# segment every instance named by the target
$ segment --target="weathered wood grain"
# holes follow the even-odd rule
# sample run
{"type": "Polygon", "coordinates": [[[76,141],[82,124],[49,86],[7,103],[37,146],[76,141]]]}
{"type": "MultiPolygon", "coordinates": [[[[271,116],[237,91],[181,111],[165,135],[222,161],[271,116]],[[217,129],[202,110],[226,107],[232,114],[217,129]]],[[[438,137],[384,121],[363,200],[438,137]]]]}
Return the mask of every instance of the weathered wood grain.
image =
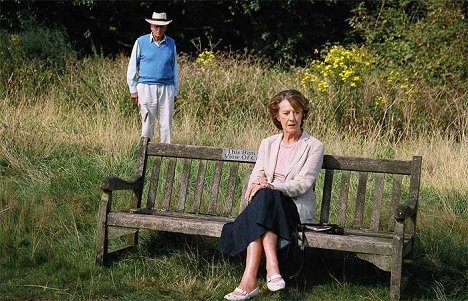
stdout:
{"type": "Polygon", "coordinates": [[[236,186],[236,182],[238,177],[239,165],[238,163],[232,163],[230,167],[229,172],[229,176],[227,186],[227,190],[225,202],[224,207],[224,216],[229,216],[232,210],[232,207],[234,199],[234,195],[236,186]]]}
{"type": "Polygon", "coordinates": [[[349,171],[344,171],[343,170],[342,175],[340,194],[340,206],[338,220],[338,224],[343,226],[344,225],[345,225],[346,220],[346,216],[348,204],[349,187],[351,172],[349,171]]]}
{"type": "Polygon", "coordinates": [[[155,204],[155,200],[157,192],[159,182],[161,163],[161,157],[157,157],[154,159],[152,172],[150,180],[148,196],[147,204],[147,208],[151,209],[153,208],[155,204]]]}
{"type": "MultiPolygon", "coordinates": [[[[388,216],[392,216],[395,211],[397,206],[400,202],[401,190],[402,178],[404,178],[400,175],[394,175],[392,190],[391,205],[389,209],[388,216]]],[[[393,231],[395,222],[395,219],[391,218],[389,220],[388,227],[388,231],[393,231]]]]}
{"type": "Polygon", "coordinates": [[[254,164],[250,164],[248,168],[248,171],[244,178],[243,184],[244,183],[242,191],[240,198],[239,205],[239,212],[240,212],[246,207],[248,203],[246,199],[245,198],[245,193],[247,189],[248,185],[248,181],[250,177],[250,173],[251,174],[254,167],[254,164]]]}
{"type": "Polygon", "coordinates": [[[206,219],[197,217],[190,217],[182,215],[174,215],[170,216],[166,215],[143,215],[124,212],[113,212],[108,214],[108,225],[113,226],[123,226],[133,228],[142,228],[163,231],[175,232],[180,233],[196,235],[201,235],[215,237],[219,237],[224,224],[232,220],[233,219],[219,218],[206,219]]]}
{"type": "Polygon", "coordinates": [[[179,212],[183,212],[185,208],[187,197],[190,173],[192,160],[190,159],[184,159],[184,164],[181,181],[179,190],[179,194],[177,207],[177,211],[179,212]]]}
{"type": "Polygon", "coordinates": [[[167,170],[165,176],[166,176],[164,190],[164,194],[162,205],[162,209],[165,210],[169,210],[170,208],[170,204],[172,197],[172,191],[174,186],[174,182],[175,168],[177,160],[176,158],[170,158],[167,166],[167,170]]]}
{"type": "Polygon", "coordinates": [[[381,173],[375,175],[375,180],[374,201],[374,205],[371,222],[370,229],[376,231],[379,229],[379,226],[382,209],[384,182],[383,174],[379,174],[381,173]]]}
{"type": "Polygon", "coordinates": [[[308,243],[310,247],[316,248],[345,251],[363,253],[368,253],[382,255],[391,255],[393,251],[393,238],[376,237],[361,235],[333,235],[309,231],[305,234],[308,243]]]}
{"type": "Polygon", "coordinates": [[[216,161],[213,179],[212,183],[212,187],[210,201],[208,210],[209,214],[216,215],[217,208],[218,194],[220,189],[220,185],[222,173],[223,161],[216,161]]]}
{"type": "Polygon", "coordinates": [[[410,161],[365,158],[353,157],[337,156],[325,155],[322,168],[325,169],[348,170],[353,171],[360,171],[364,172],[381,173],[402,174],[411,175],[413,171],[412,162],[410,161]]]}
{"type": "Polygon", "coordinates": [[[357,191],[355,209],[355,214],[353,226],[356,228],[360,228],[362,226],[362,222],[363,218],[366,193],[367,186],[368,174],[367,172],[360,172],[359,175],[358,189],[357,191]]]}
{"type": "Polygon", "coordinates": [[[192,212],[197,213],[199,212],[202,198],[203,196],[203,190],[205,178],[207,161],[205,160],[201,160],[200,162],[199,160],[198,173],[197,180],[196,184],[194,202],[192,208],[192,212]]]}
{"type": "Polygon", "coordinates": [[[325,172],[324,184],[322,202],[320,218],[320,223],[328,223],[329,214],[330,208],[332,189],[334,170],[330,169],[326,169],[325,172]]]}

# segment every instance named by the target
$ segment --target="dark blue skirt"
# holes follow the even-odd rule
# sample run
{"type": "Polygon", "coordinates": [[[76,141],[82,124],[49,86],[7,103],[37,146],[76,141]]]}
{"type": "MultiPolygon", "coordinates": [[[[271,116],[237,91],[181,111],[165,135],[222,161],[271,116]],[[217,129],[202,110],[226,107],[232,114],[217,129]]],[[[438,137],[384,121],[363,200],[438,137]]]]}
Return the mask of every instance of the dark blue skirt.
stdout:
{"type": "Polygon", "coordinates": [[[300,220],[296,205],[292,199],[283,195],[280,191],[265,188],[258,191],[248,205],[233,222],[227,223],[223,227],[218,247],[221,252],[233,256],[245,250],[250,243],[267,232],[271,231],[278,235],[278,250],[282,249],[290,244],[292,234],[300,220]]]}

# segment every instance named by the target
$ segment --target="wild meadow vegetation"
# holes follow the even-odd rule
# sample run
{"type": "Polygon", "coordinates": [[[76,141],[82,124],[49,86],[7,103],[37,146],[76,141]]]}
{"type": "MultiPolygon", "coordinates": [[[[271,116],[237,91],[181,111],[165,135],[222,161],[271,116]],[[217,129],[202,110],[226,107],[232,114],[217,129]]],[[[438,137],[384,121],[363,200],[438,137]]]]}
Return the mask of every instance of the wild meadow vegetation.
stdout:
{"type": "MultiPolygon", "coordinates": [[[[237,284],[243,269],[242,257],[224,258],[216,249],[216,240],[164,233],[143,232],[138,250],[105,269],[94,264],[96,220],[100,180],[107,175],[132,176],[140,126],[137,111],[130,99],[125,81],[127,57],[108,58],[98,55],[77,59],[60,31],[37,28],[27,32],[11,33],[1,32],[0,61],[0,300],[219,300],[237,284]]],[[[304,92],[311,100],[310,115],[304,128],[324,143],[329,154],[397,159],[409,159],[413,155],[422,155],[423,163],[415,259],[410,266],[411,280],[402,297],[411,300],[468,300],[468,88],[465,59],[456,43],[466,43],[466,32],[457,27],[444,27],[447,35],[458,33],[462,38],[447,46],[449,53],[436,52],[430,36],[422,36],[424,28],[405,33],[406,40],[392,40],[391,25],[386,32],[373,31],[367,42],[356,46],[335,46],[324,49],[322,59],[297,67],[274,65],[250,54],[222,53],[207,49],[196,58],[183,54],[179,56],[181,88],[176,108],[173,132],[174,143],[257,149],[261,138],[277,132],[265,112],[269,97],[282,89],[295,88],[304,92]],[[385,35],[388,42],[408,44],[403,56],[381,50],[389,48],[378,35],[385,35]],[[407,58],[402,66],[391,56],[407,58]],[[415,51],[412,42],[425,49],[425,53],[415,51]]],[[[304,265],[305,272],[290,283],[290,288],[282,294],[262,294],[257,300],[388,300],[388,275],[350,255],[323,251],[308,251],[304,265]]],[[[434,29],[444,14],[430,15],[434,29]]],[[[383,11],[379,20],[393,20],[391,12],[383,11]]],[[[356,30],[364,30],[367,23],[356,18],[356,30]]],[[[458,18],[457,14],[444,17],[458,18]]]]}

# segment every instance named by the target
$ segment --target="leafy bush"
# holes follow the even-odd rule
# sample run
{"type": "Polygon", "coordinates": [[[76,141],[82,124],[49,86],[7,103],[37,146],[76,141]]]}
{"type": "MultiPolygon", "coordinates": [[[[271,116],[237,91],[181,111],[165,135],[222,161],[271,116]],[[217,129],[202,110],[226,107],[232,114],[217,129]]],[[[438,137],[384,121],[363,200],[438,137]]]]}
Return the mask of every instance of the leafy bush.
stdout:
{"type": "Polygon", "coordinates": [[[299,70],[300,80],[304,89],[310,96],[319,101],[315,101],[311,109],[315,111],[315,115],[326,114],[326,120],[334,121],[334,125],[329,122],[326,126],[332,126],[340,128],[346,128],[353,125],[357,125],[361,119],[365,119],[368,112],[360,108],[363,107],[362,97],[362,86],[365,75],[368,73],[371,65],[372,59],[365,48],[353,47],[350,49],[336,45],[325,51],[324,60],[313,60],[308,64],[306,68],[299,70]]]}
{"type": "Polygon", "coordinates": [[[51,29],[37,26],[16,33],[12,33],[2,30],[0,32],[0,87],[1,95],[5,95],[18,90],[26,91],[29,96],[37,94],[40,87],[45,88],[54,81],[55,75],[63,69],[67,59],[74,57],[75,53],[68,41],[68,36],[63,30],[57,29],[51,29]]]}
{"type": "Polygon", "coordinates": [[[447,3],[437,0],[363,2],[354,9],[355,16],[350,19],[350,24],[364,41],[359,48],[335,46],[325,52],[322,60],[313,60],[299,74],[303,87],[311,97],[318,99],[317,113],[324,112],[339,130],[365,133],[376,129],[396,140],[421,134],[427,132],[439,131],[460,140],[466,135],[468,103],[468,60],[466,54],[468,47],[468,31],[463,1],[451,1],[447,3]]]}
{"type": "Polygon", "coordinates": [[[349,22],[353,27],[364,39],[365,44],[376,53],[376,57],[380,66],[385,69],[403,70],[412,79],[421,79],[431,84],[456,86],[459,80],[466,80],[468,73],[468,62],[466,54],[468,47],[468,28],[463,0],[444,1],[436,0],[391,0],[380,3],[369,4],[361,3],[354,11],[355,16],[349,22]]]}

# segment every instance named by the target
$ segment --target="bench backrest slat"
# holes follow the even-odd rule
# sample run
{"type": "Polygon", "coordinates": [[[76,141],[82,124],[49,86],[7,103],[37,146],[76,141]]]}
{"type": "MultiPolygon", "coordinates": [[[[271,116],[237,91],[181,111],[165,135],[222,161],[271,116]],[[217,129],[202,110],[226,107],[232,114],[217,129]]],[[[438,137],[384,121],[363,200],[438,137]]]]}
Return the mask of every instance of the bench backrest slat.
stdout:
{"type": "Polygon", "coordinates": [[[185,209],[187,196],[190,173],[192,160],[190,159],[184,159],[184,163],[180,186],[179,191],[179,196],[177,206],[177,211],[182,213],[185,209]]]}
{"type": "Polygon", "coordinates": [[[161,166],[161,158],[157,156],[154,160],[153,165],[150,184],[149,188],[147,206],[145,206],[149,209],[154,207],[155,203],[155,200],[158,187],[160,170],[161,166]]]}
{"type": "MultiPolygon", "coordinates": [[[[401,175],[395,175],[393,181],[392,187],[391,204],[389,207],[390,210],[389,215],[391,216],[396,208],[397,204],[400,202],[401,194],[401,188],[403,176],[401,175]]],[[[394,219],[390,219],[388,225],[388,231],[392,231],[394,229],[395,221],[394,219]]]]}
{"type": "Polygon", "coordinates": [[[248,203],[246,199],[244,198],[248,185],[248,183],[249,179],[254,167],[254,164],[249,164],[247,171],[244,177],[244,179],[242,179],[242,183],[244,183],[240,197],[239,204],[239,212],[240,212],[246,207],[248,203]]]}
{"type": "Polygon", "coordinates": [[[193,202],[192,212],[197,213],[200,211],[201,200],[202,200],[204,182],[206,171],[206,165],[207,161],[205,160],[204,160],[199,161],[199,162],[197,179],[195,191],[194,204],[193,202]]]}
{"type": "Polygon", "coordinates": [[[342,174],[341,184],[340,195],[340,206],[338,220],[338,224],[343,225],[345,224],[347,208],[348,206],[348,200],[351,172],[349,171],[343,171],[342,174]]]}
{"type": "Polygon", "coordinates": [[[334,170],[330,169],[326,169],[325,174],[322,202],[320,221],[322,223],[328,223],[328,218],[329,214],[331,197],[333,180],[334,170]]]}
{"type": "Polygon", "coordinates": [[[383,191],[384,179],[383,174],[376,174],[375,177],[374,201],[374,205],[371,222],[370,229],[374,231],[377,231],[379,227],[380,220],[382,207],[383,191]]]}
{"type": "Polygon", "coordinates": [[[224,209],[224,214],[225,216],[229,215],[232,210],[232,208],[234,197],[234,192],[236,187],[237,173],[238,175],[239,165],[238,163],[232,163],[230,167],[229,174],[229,176],[227,186],[227,192],[225,200],[224,209]]]}
{"type": "Polygon", "coordinates": [[[208,209],[209,214],[211,214],[215,215],[217,212],[217,202],[219,190],[220,189],[221,177],[222,173],[223,161],[216,161],[213,179],[212,186],[210,203],[209,204],[209,211],[208,209]]]}
{"type": "Polygon", "coordinates": [[[365,200],[367,187],[368,173],[369,172],[360,172],[359,175],[359,179],[357,193],[356,197],[355,214],[353,226],[356,228],[360,228],[362,225],[364,210],[365,200]]]}
{"type": "Polygon", "coordinates": [[[175,168],[177,160],[176,158],[170,158],[167,166],[167,170],[165,174],[166,178],[164,190],[164,195],[162,207],[163,210],[169,210],[171,203],[173,184],[174,182],[175,168]]]}

